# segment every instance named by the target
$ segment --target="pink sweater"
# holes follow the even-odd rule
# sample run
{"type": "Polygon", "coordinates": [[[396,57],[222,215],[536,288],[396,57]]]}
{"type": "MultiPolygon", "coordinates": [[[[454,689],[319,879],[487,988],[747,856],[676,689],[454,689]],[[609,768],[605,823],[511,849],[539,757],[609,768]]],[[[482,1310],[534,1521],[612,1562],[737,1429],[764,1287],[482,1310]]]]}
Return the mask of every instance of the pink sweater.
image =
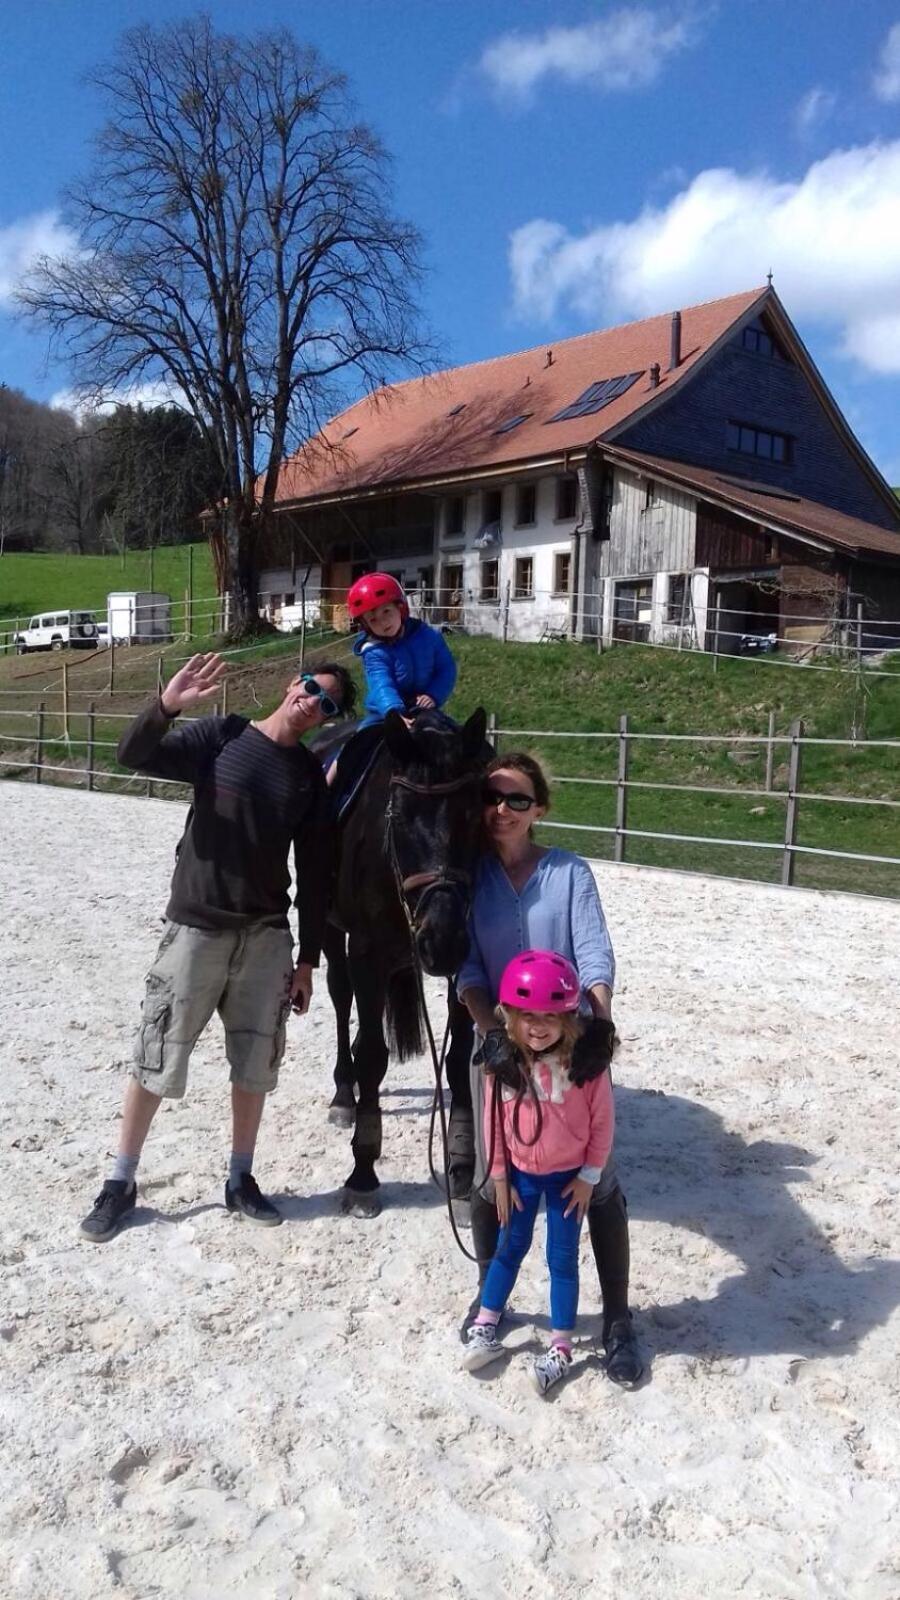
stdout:
{"type": "Polygon", "coordinates": [[[614,1130],[614,1108],[609,1072],[582,1086],[571,1085],[563,1059],[555,1055],[545,1055],[532,1062],[531,1075],[540,1103],[541,1133],[532,1144],[538,1123],[536,1106],[530,1096],[522,1097],[517,1118],[522,1139],[516,1137],[514,1126],[515,1097],[513,1091],[502,1086],[500,1109],[503,1137],[499,1124],[492,1129],[494,1098],[493,1080],[487,1079],[484,1108],[484,1133],[486,1153],[493,1154],[490,1177],[502,1177],[505,1170],[504,1138],[510,1161],[521,1170],[535,1174],[546,1174],[579,1168],[586,1181],[596,1183],[611,1152],[614,1130]]]}

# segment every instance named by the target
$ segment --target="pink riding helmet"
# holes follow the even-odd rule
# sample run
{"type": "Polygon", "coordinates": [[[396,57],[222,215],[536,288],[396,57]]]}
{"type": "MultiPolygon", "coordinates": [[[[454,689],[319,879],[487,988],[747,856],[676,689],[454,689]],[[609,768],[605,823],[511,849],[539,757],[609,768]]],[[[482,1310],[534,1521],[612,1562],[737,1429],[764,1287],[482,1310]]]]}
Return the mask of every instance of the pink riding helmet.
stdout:
{"type": "Polygon", "coordinates": [[[564,1013],[577,1011],[580,1002],[581,988],[576,970],[568,960],[550,950],[526,950],[514,957],[505,968],[500,982],[499,997],[501,1004],[518,1009],[546,1013],[564,1013]]]}

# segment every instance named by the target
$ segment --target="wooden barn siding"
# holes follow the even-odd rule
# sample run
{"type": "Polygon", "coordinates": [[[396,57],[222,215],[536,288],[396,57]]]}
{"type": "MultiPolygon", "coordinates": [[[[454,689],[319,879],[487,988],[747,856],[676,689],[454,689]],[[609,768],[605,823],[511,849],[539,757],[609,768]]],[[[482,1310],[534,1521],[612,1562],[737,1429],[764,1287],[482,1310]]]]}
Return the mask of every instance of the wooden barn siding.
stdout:
{"type": "Polygon", "coordinates": [[[900,526],[900,506],[894,517],[829,422],[805,376],[794,365],[742,350],[739,342],[730,344],[666,404],[616,437],[616,444],[776,485],[887,529],[900,526]],[[726,423],[731,419],[786,433],[794,440],[792,463],[782,465],[726,449],[726,423]]]}
{"type": "Polygon", "coordinates": [[[645,510],[646,481],[617,469],[610,518],[610,538],[601,545],[600,572],[603,577],[649,574],[659,571],[676,573],[691,570],[695,564],[695,502],[693,496],[662,484],[656,484],[655,497],[658,503],[645,510]]]}

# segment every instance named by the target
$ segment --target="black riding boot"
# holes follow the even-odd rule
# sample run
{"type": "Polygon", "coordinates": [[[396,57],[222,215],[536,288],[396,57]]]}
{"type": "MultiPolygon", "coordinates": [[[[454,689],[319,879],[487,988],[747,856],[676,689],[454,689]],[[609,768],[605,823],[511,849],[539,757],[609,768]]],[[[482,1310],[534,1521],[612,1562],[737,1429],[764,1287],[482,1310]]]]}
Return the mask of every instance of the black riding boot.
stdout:
{"type": "Polygon", "coordinates": [[[474,1122],[471,1108],[454,1103],[451,1108],[448,1124],[448,1149],[449,1191],[451,1200],[468,1201],[471,1194],[475,1163],[474,1122]]]}
{"type": "Polygon", "coordinates": [[[612,1193],[588,1210],[589,1232],[600,1284],[603,1307],[603,1341],[606,1352],[606,1371],[610,1380],[625,1387],[633,1387],[642,1375],[643,1365],[633,1328],[628,1302],[630,1255],[626,1199],[618,1184],[612,1193]]]}

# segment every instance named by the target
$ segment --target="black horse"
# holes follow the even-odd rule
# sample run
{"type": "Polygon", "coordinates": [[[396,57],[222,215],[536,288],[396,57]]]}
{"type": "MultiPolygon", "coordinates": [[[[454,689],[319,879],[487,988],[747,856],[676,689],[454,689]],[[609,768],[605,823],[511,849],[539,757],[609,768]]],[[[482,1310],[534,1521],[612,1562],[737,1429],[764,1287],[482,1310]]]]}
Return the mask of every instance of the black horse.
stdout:
{"type": "MultiPolygon", "coordinates": [[[[485,741],[486,714],[479,708],[461,728],[437,711],[420,712],[411,729],[397,713],[390,713],[384,723],[384,744],[343,827],[334,906],[323,950],[328,964],[328,984],[337,1019],[338,1054],[330,1119],[353,1127],[354,1167],[345,1184],[343,1208],[353,1215],[372,1218],[381,1211],[375,1164],[381,1157],[382,1125],[379,1094],[389,1058],[385,1024],[392,1053],[401,1061],[423,1052],[423,1014],[415,961],[427,975],[450,977],[460,966],[468,949],[467,918],[472,879],[479,846],[481,774],[492,751],[485,741]],[[352,1000],[356,999],[358,1031],[351,1047],[349,1025],[352,1000]]],[[[451,988],[453,1040],[446,1063],[450,1088],[451,1191],[468,1192],[474,1160],[468,1066],[471,1027],[451,988]]]]}

